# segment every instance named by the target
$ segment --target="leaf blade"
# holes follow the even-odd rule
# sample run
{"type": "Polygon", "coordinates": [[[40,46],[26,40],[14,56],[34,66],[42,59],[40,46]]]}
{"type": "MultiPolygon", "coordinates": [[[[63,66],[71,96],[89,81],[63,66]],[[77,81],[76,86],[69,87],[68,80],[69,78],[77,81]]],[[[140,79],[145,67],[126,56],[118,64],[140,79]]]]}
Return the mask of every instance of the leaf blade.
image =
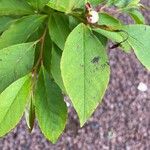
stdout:
{"type": "Polygon", "coordinates": [[[0,17],[0,34],[8,28],[14,19],[12,17],[4,16],[2,17],[0,17]]]}
{"type": "Polygon", "coordinates": [[[51,73],[55,81],[59,86],[64,93],[66,91],[62,80],[61,72],[60,68],[60,64],[62,53],[60,49],[55,45],[53,43],[52,47],[52,51],[51,62],[51,73]]]}
{"type": "Polygon", "coordinates": [[[58,11],[69,13],[74,9],[77,8],[81,8],[79,7],[84,6],[85,2],[84,0],[66,0],[64,1],[60,0],[57,0],[53,1],[49,1],[49,3],[47,5],[53,9],[57,10],[58,11]]]}
{"type": "Polygon", "coordinates": [[[28,0],[28,3],[29,1],[31,5],[38,10],[40,10],[50,1],[48,0],[28,0]]]}
{"type": "Polygon", "coordinates": [[[50,78],[48,74],[44,68],[42,67],[40,71],[39,77],[36,88],[35,99],[35,108],[36,114],[38,121],[40,127],[42,132],[51,142],[55,143],[65,127],[67,116],[67,109],[61,93],[61,91],[58,87],[50,78]]]}
{"type": "Polygon", "coordinates": [[[106,89],[109,81],[110,68],[109,68],[107,55],[101,43],[100,42],[85,25],[81,24],[80,24],[72,31],[68,38],[66,42],[61,61],[61,68],[62,76],[66,91],[69,96],[70,97],[74,107],[78,114],[80,121],[81,126],[83,126],[86,121],[91,115],[96,108],[99,103],[104,95],[106,89]]]}
{"type": "Polygon", "coordinates": [[[53,42],[62,50],[64,49],[64,46],[66,39],[70,32],[69,25],[69,21],[67,17],[61,14],[54,14],[50,16],[49,25],[49,33],[53,42]]]}
{"type": "Polygon", "coordinates": [[[16,45],[0,50],[0,86],[0,93],[10,84],[14,81],[27,74],[30,72],[33,66],[34,60],[35,43],[31,42],[32,43],[25,43],[16,45]]]}
{"type": "Polygon", "coordinates": [[[26,1],[22,0],[23,1],[17,0],[0,0],[0,15],[4,16],[5,15],[24,15],[33,14],[34,12],[31,7],[26,1]]]}
{"type": "Polygon", "coordinates": [[[150,70],[150,60],[149,62],[150,54],[150,35],[149,37],[150,33],[150,27],[146,25],[130,25],[126,26],[123,26],[122,29],[129,33],[129,38],[128,40],[134,50],[135,53],[137,57],[144,66],[149,70],[150,70]]]}
{"type": "Polygon", "coordinates": [[[30,76],[26,76],[18,80],[12,84],[4,91],[0,94],[0,137],[4,136],[7,133],[13,128],[14,128],[19,121],[23,115],[23,114],[26,104],[28,96],[29,96],[31,84],[31,80],[30,76]]]}
{"type": "Polygon", "coordinates": [[[26,42],[28,38],[32,35],[43,22],[44,21],[46,16],[36,15],[32,15],[30,16],[26,16],[20,19],[10,26],[10,28],[4,32],[3,33],[0,38],[0,49],[2,49],[9,46],[17,44],[26,42]],[[27,27],[25,30],[26,25],[27,27]]]}

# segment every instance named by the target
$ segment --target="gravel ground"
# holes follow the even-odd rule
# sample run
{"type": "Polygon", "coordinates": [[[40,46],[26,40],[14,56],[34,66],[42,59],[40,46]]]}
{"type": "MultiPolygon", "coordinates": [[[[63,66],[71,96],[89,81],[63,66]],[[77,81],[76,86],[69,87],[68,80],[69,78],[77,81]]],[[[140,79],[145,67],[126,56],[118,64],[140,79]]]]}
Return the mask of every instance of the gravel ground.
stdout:
{"type": "MultiPolygon", "coordinates": [[[[93,115],[86,124],[83,128],[79,128],[79,125],[77,117],[71,106],[69,109],[69,115],[68,124],[66,128],[64,133],[55,145],[52,144],[45,139],[41,133],[37,125],[35,125],[35,128],[31,135],[29,134],[27,128],[24,117],[18,127],[6,136],[0,140],[0,150],[66,150],[150,150],[150,72],[146,71],[143,66],[139,63],[134,54],[126,54],[116,49],[109,52],[111,69],[111,78],[109,87],[102,103],[97,109],[93,115]],[[148,90],[146,92],[142,92],[137,89],[140,82],[144,83],[148,86],[148,90]]],[[[150,23],[150,12],[144,12],[148,22],[150,23]]],[[[150,6],[150,0],[144,0],[145,4],[150,6]]],[[[125,16],[123,19],[128,20],[125,16]]]]}

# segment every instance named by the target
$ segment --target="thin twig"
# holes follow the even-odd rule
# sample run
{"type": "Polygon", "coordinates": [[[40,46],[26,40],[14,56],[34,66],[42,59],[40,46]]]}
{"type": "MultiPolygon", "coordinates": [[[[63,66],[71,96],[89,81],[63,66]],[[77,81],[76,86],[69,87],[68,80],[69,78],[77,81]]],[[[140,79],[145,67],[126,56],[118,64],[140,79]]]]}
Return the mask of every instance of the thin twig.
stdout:
{"type": "Polygon", "coordinates": [[[47,30],[47,27],[46,27],[43,34],[40,38],[39,40],[41,44],[40,50],[40,54],[38,59],[37,62],[33,68],[32,74],[33,72],[33,75],[36,71],[39,65],[42,63],[43,59],[44,43],[47,30]]]}

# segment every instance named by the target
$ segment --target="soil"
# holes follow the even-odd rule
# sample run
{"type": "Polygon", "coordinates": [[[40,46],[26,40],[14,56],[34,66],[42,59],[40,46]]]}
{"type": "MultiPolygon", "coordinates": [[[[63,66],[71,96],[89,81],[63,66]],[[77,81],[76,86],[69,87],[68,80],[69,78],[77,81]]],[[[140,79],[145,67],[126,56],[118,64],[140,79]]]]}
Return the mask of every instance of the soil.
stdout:
{"type": "MultiPolygon", "coordinates": [[[[52,144],[44,138],[36,123],[34,130],[31,134],[28,132],[27,125],[23,116],[21,123],[10,133],[4,137],[0,139],[0,150],[150,150],[150,74],[139,62],[133,53],[129,54],[126,54],[121,51],[117,49],[111,49],[109,53],[111,69],[111,77],[110,84],[102,103],[96,110],[92,117],[88,121],[83,128],[79,127],[78,119],[76,114],[72,107],[73,106],[69,106],[69,116],[68,123],[66,127],[65,131],[58,141],[55,145],[52,144]],[[138,86],[140,82],[144,83],[148,86],[148,90],[145,92],[138,90],[138,86]]],[[[146,17],[147,23],[150,23],[150,11],[143,11],[146,17]]],[[[131,21],[131,20],[125,16],[120,17],[128,23],[131,21]]],[[[150,0],[144,0],[145,5],[150,7],[150,0]]]]}

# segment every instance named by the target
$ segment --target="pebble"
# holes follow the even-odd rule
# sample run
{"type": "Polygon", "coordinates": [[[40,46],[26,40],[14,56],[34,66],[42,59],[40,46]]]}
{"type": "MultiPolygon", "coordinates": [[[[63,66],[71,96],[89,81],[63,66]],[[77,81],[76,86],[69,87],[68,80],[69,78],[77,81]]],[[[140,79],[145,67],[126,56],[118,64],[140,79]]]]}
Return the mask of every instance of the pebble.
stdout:
{"type": "Polygon", "coordinates": [[[148,88],[146,84],[142,82],[140,82],[137,88],[139,91],[144,92],[148,90],[148,88]]]}

